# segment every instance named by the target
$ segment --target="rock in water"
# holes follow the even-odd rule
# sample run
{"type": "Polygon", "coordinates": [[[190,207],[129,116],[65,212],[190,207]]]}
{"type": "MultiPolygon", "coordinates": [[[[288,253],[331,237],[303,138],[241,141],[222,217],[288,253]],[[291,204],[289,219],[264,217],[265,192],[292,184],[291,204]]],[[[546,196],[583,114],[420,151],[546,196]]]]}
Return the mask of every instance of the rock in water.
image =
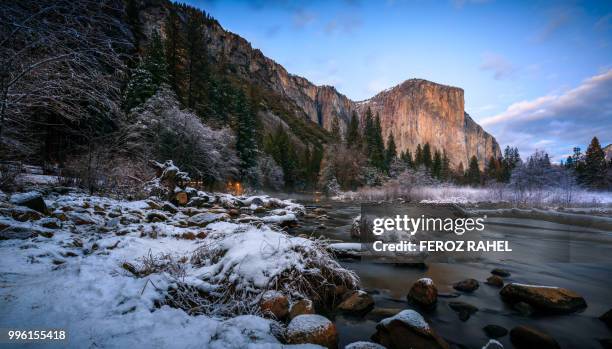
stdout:
{"type": "Polygon", "coordinates": [[[608,326],[608,328],[612,329],[612,309],[610,309],[599,318],[602,321],[608,326]]]}
{"type": "Polygon", "coordinates": [[[496,275],[491,275],[491,276],[487,278],[486,283],[492,286],[501,288],[502,286],[503,288],[504,283],[502,278],[496,275]]]}
{"type": "Polygon", "coordinates": [[[510,339],[515,348],[520,349],[559,349],[560,347],[558,343],[551,337],[549,335],[530,327],[521,325],[514,328],[510,331],[510,339]]]}
{"type": "Polygon", "coordinates": [[[313,314],[315,313],[313,304],[311,300],[307,299],[302,299],[292,304],[289,313],[290,320],[300,315],[309,314],[313,314]]]}
{"type": "Polygon", "coordinates": [[[260,305],[260,309],[263,314],[267,316],[272,316],[277,319],[280,320],[284,319],[289,313],[289,303],[287,297],[281,293],[277,291],[266,291],[261,298],[260,305]]]}
{"type": "Polygon", "coordinates": [[[189,218],[187,222],[189,226],[195,226],[204,227],[211,223],[218,221],[224,220],[229,216],[224,213],[215,213],[203,212],[205,213],[200,213],[193,216],[189,218]]]}
{"type": "Polygon", "coordinates": [[[496,268],[491,271],[491,274],[496,275],[500,277],[508,277],[512,274],[510,272],[504,269],[498,268],[496,268]]]}
{"type": "Polygon", "coordinates": [[[368,313],[374,306],[374,301],[372,297],[366,292],[361,290],[351,292],[337,307],[340,311],[347,313],[360,314],[368,313]]]}
{"type": "Polygon", "coordinates": [[[435,332],[419,313],[413,310],[404,310],[392,317],[384,319],[377,324],[376,328],[377,332],[372,336],[372,340],[384,346],[389,349],[402,349],[406,348],[419,349],[448,349],[449,345],[439,336],[435,332]]]}
{"type": "Polygon", "coordinates": [[[453,310],[457,312],[461,321],[467,321],[471,315],[477,312],[478,308],[468,303],[463,302],[459,301],[455,301],[453,302],[449,302],[449,307],[453,310]]]}
{"type": "Polygon", "coordinates": [[[429,278],[421,278],[414,283],[411,288],[407,296],[408,300],[412,301],[417,304],[424,307],[431,307],[436,304],[438,295],[438,291],[433,281],[429,278]]]}
{"type": "Polygon", "coordinates": [[[461,281],[454,284],[453,287],[457,290],[465,292],[472,292],[477,289],[479,288],[479,284],[477,280],[473,279],[467,279],[461,281]]]}
{"type": "Polygon", "coordinates": [[[10,203],[20,206],[24,206],[41,213],[46,214],[47,212],[47,207],[40,193],[33,191],[30,192],[14,194],[11,196],[10,203]]]}
{"type": "Polygon", "coordinates": [[[335,326],[331,321],[324,317],[316,314],[309,314],[305,315],[300,315],[291,320],[291,321],[287,327],[286,336],[287,342],[290,344],[317,344],[329,348],[337,348],[337,331],[335,326]]]}
{"type": "Polygon", "coordinates": [[[512,283],[505,286],[500,292],[502,299],[508,303],[524,302],[530,305],[538,311],[553,313],[571,313],[587,306],[586,302],[583,297],[572,291],[563,288],[546,286],[527,285],[515,283],[512,283]]]}
{"type": "Polygon", "coordinates": [[[507,329],[501,326],[491,324],[486,326],[483,329],[489,338],[499,338],[504,336],[508,333],[507,329]]]}
{"type": "Polygon", "coordinates": [[[534,310],[532,306],[527,303],[521,301],[514,304],[513,305],[513,309],[514,309],[519,312],[522,316],[530,316],[533,314],[534,310]]]}

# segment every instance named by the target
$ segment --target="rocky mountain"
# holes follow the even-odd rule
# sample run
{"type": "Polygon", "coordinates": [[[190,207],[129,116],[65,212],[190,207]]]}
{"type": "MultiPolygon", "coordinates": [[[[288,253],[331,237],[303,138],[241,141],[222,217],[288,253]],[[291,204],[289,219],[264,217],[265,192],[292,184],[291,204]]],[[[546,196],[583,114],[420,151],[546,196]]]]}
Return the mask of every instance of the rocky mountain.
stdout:
{"type": "Polygon", "coordinates": [[[606,160],[610,161],[612,158],[612,144],[610,144],[603,148],[603,149],[605,156],[606,160]]]}
{"type": "MultiPolygon", "coordinates": [[[[204,28],[209,57],[212,62],[229,66],[229,70],[235,77],[258,87],[273,98],[267,99],[281,104],[284,109],[299,119],[310,120],[303,135],[296,135],[295,139],[304,142],[307,137],[322,139],[326,138],[310,128],[313,124],[330,131],[333,118],[339,118],[341,129],[345,129],[351,114],[355,109],[362,118],[367,107],[380,114],[384,138],[393,133],[399,150],[414,150],[417,144],[429,142],[435,149],[446,150],[454,167],[462,163],[466,167],[470,157],[476,155],[482,167],[490,156],[501,156],[500,150],[495,138],[483,130],[464,110],[464,91],[459,88],[446,86],[423,80],[408,80],[365,101],[357,102],[351,100],[331,86],[317,86],[304,78],[290,73],[281,65],[266,56],[243,38],[222,28],[219,23],[211,23],[204,28]]],[[[163,36],[169,3],[164,0],[146,0],[141,5],[139,15],[145,37],[160,27],[163,36]]],[[[284,123],[289,133],[296,129],[290,124],[295,120],[281,112],[261,113],[264,125],[271,125],[280,122],[284,123]]]]}

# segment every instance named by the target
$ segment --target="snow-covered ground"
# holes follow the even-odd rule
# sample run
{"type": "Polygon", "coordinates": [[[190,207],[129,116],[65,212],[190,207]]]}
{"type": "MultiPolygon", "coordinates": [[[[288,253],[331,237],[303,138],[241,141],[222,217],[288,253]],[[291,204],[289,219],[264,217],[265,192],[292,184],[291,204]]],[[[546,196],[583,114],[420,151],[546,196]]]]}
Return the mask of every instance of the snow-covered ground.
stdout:
{"type": "Polygon", "coordinates": [[[0,229],[3,238],[0,242],[0,328],[62,328],[68,331],[69,342],[47,346],[79,348],[91,347],[218,348],[281,348],[278,333],[283,331],[283,324],[260,316],[258,305],[260,295],[267,289],[280,290],[290,298],[312,296],[295,277],[292,283],[283,283],[283,279],[301,275],[314,275],[322,281],[335,277],[344,278],[352,289],[358,286],[354,274],[342,268],[316,241],[288,235],[276,226],[300,215],[304,209],[301,205],[264,196],[239,199],[226,194],[208,195],[215,200],[208,208],[186,207],[178,208],[161,201],[122,201],[74,193],[65,195],[51,194],[45,196],[49,217],[10,203],[6,194],[0,204],[0,229]],[[241,216],[246,216],[259,207],[267,207],[263,219],[251,224],[243,224],[229,217],[230,207],[239,202],[241,216]],[[204,212],[215,212],[220,220],[200,227],[190,219],[204,212]]]}

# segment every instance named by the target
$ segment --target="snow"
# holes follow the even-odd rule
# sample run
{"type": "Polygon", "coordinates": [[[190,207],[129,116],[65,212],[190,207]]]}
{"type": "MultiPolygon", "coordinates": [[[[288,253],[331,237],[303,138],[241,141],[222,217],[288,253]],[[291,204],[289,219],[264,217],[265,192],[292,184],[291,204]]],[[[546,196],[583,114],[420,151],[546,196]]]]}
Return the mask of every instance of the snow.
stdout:
{"type": "Polygon", "coordinates": [[[296,217],[295,214],[291,213],[285,213],[287,214],[279,215],[273,215],[264,217],[263,220],[266,223],[274,223],[279,224],[288,222],[292,222],[296,221],[296,217]]]}
{"type": "Polygon", "coordinates": [[[379,344],[371,342],[361,341],[357,341],[359,342],[354,342],[349,344],[344,348],[346,349],[386,349],[385,347],[379,344]]]}
{"type": "Polygon", "coordinates": [[[25,202],[41,196],[40,192],[34,191],[29,191],[31,192],[20,193],[11,195],[10,202],[13,204],[20,205],[25,202]]]}
{"type": "MultiPolygon", "coordinates": [[[[230,222],[217,222],[206,225],[206,238],[191,240],[176,238],[187,232],[199,233],[202,228],[186,227],[177,224],[188,217],[183,213],[163,213],[169,218],[166,222],[148,223],[143,219],[152,211],[145,200],[131,202],[76,193],[65,195],[51,194],[44,198],[51,212],[68,217],[60,229],[43,228],[42,224],[57,219],[51,218],[21,222],[1,212],[0,225],[40,233],[54,233],[20,240],[12,239],[0,241],[0,310],[0,328],[31,328],[33,324],[41,328],[66,328],[70,341],[48,347],[82,348],[87,347],[260,348],[282,348],[281,343],[274,337],[272,327],[279,325],[270,320],[249,314],[229,318],[212,314],[193,316],[181,309],[162,305],[169,290],[181,283],[195,287],[200,290],[214,292],[231,281],[237,288],[261,295],[279,275],[291,268],[305,274],[318,272],[305,264],[306,254],[321,260],[318,244],[311,240],[290,236],[264,225],[260,227],[230,222]],[[167,268],[136,276],[121,266],[127,262],[139,268],[144,267],[146,258],[157,258],[161,261],[171,261],[180,266],[178,270],[167,268]],[[221,258],[192,263],[190,257],[204,246],[210,251],[225,251],[221,258]],[[113,218],[100,213],[116,213],[122,216],[113,218]],[[92,224],[78,225],[76,221],[86,221],[92,224]]],[[[283,206],[293,217],[304,207],[294,203],[275,199],[274,204],[283,206]]],[[[35,195],[31,192],[12,196],[20,199],[35,195]]],[[[305,349],[319,346],[302,345],[305,349]]]]}
{"type": "Polygon", "coordinates": [[[482,349],[502,349],[504,348],[502,344],[498,341],[493,339],[490,339],[485,345],[482,349]]]}
{"type": "Polygon", "coordinates": [[[553,286],[548,286],[534,285],[518,283],[510,283],[510,285],[519,286],[517,287],[534,288],[538,288],[555,289],[559,289],[559,287],[553,286]]]}
{"type": "Polygon", "coordinates": [[[345,251],[343,252],[350,251],[359,252],[363,249],[361,243],[332,243],[328,245],[328,249],[339,251],[345,251]]]}
{"type": "Polygon", "coordinates": [[[434,284],[432,279],[428,278],[421,278],[416,281],[417,283],[421,283],[427,285],[432,285],[434,284]]]}
{"type": "Polygon", "coordinates": [[[429,325],[419,313],[410,309],[406,309],[408,310],[403,310],[397,314],[391,317],[381,320],[378,324],[385,326],[389,325],[392,321],[396,320],[400,321],[404,323],[410,327],[418,329],[424,332],[428,332],[431,330],[429,325]]]}
{"type": "Polygon", "coordinates": [[[287,328],[287,336],[292,337],[303,334],[316,332],[329,326],[332,324],[330,320],[320,315],[316,314],[303,314],[296,317],[292,319],[287,328]]]}

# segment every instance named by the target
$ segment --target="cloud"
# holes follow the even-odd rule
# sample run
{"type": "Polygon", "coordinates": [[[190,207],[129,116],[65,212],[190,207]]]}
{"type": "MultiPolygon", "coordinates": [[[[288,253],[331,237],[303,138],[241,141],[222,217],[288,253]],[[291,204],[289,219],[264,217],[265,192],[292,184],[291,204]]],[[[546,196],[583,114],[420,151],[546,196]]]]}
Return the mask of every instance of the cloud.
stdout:
{"type": "Polygon", "coordinates": [[[293,23],[294,27],[299,28],[303,28],[314,22],[316,18],[315,14],[309,11],[303,9],[299,9],[294,12],[293,17],[293,23]]]}
{"type": "Polygon", "coordinates": [[[518,146],[524,156],[537,149],[547,149],[558,161],[560,156],[573,147],[587,144],[593,136],[598,136],[602,143],[612,142],[612,94],[612,68],[603,73],[590,77],[577,86],[562,93],[546,95],[535,99],[518,102],[511,105],[503,112],[497,115],[481,120],[480,124],[493,132],[502,144],[518,146]]]}
{"type": "Polygon", "coordinates": [[[488,52],[483,54],[482,58],[482,62],[480,66],[480,70],[489,71],[487,70],[493,71],[493,75],[495,80],[501,80],[513,76],[516,71],[516,69],[512,63],[510,62],[503,56],[495,53],[488,52]]]}
{"type": "Polygon", "coordinates": [[[326,34],[330,35],[334,34],[338,32],[342,32],[350,34],[361,27],[363,23],[360,17],[353,15],[344,15],[329,21],[325,26],[324,30],[326,34]]]}
{"type": "Polygon", "coordinates": [[[578,10],[574,9],[566,9],[558,9],[554,11],[550,16],[546,24],[535,36],[534,41],[538,43],[541,43],[547,40],[552,36],[559,30],[566,26],[570,22],[572,18],[571,13],[578,10]]]}

